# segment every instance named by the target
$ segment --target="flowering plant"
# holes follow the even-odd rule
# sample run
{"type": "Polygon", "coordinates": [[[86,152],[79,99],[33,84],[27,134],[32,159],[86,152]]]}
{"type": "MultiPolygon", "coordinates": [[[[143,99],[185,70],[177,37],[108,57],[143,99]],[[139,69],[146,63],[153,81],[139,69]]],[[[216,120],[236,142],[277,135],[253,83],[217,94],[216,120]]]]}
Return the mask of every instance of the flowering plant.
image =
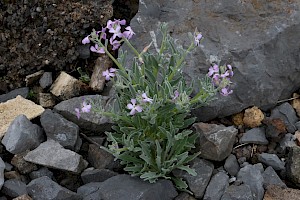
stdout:
{"type": "MultiPolygon", "coordinates": [[[[135,176],[154,183],[159,178],[172,179],[178,189],[186,190],[187,185],[183,180],[172,175],[174,169],[184,170],[192,175],[196,175],[195,169],[190,169],[188,163],[200,154],[189,152],[194,146],[197,135],[189,127],[196,119],[190,115],[191,109],[204,105],[209,102],[219,90],[224,96],[233,92],[229,87],[231,83],[230,79],[233,73],[230,65],[220,67],[215,65],[210,68],[208,74],[203,80],[199,80],[200,90],[192,97],[194,82],[187,84],[182,72],[187,54],[200,44],[202,37],[201,33],[196,30],[193,34],[189,33],[192,42],[186,50],[175,41],[167,32],[167,25],[162,23],[160,28],[162,36],[160,47],[155,53],[147,52],[151,45],[147,45],[140,54],[131,44],[128,40],[135,34],[128,25],[123,33],[121,26],[125,25],[125,20],[109,20],[106,27],[99,31],[94,31],[82,41],[84,44],[92,42],[96,44],[90,50],[97,53],[106,53],[114,62],[118,69],[111,68],[103,72],[104,79],[114,81],[114,87],[116,91],[113,104],[110,111],[100,110],[102,114],[110,117],[115,122],[114,131],[106,133],[109,145],[102,147],[111,153],[125,165],[124,170],[135,176]],[[108,41],[114,50],[119,48],[122,42],[126,43],[133,51],[136,56],[133,60],[131,68],[126,68],[126,52],[119,52],[119,58],[115,59],[108,50],[108,41]],[[112,36],[108,40],[107,30],[112,36]]],[[[81,112],[87,112],[91,108],[85,101],[81,112]]],[[[76,113],[80,114],[78,107],[76,113]]]]}

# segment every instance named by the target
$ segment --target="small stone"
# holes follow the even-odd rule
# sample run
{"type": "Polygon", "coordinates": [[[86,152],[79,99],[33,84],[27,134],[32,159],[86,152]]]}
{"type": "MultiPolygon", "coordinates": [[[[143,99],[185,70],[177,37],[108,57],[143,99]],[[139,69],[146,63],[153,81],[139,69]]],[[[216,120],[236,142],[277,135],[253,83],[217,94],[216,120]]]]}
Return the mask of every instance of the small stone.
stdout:
{"type": "Polygon", "coordinates": [[[258,144],[265,145],[269,143],[267,139],[266,138],[265,133],[265,129],[261,127],[262,128],[253,128],[245,132],[241,138],[240,137],[239,143],[243,144],[248,143],[258,144]]]}
{"type": "Polygon", "coordinates": [[[25,115],[19,115],[12,121],[6,133],[1,142],[6,148],[6,150],[13,154],[16,154],[24,152],[24,151],[29,150],[36,148],[39,144],[45,140],[45,139],[42,128],[37,125],[30,122],[25,115]]]}
{"type": "Polygon", "coordinates": [[[8,100],[16,98],[19,95],[23,97],[23,98],[27,98],[29,92],[29,88],[27,87],[22,87],[24,88],[20,88],[13,90],[6,94],[0,95],[0,103],[5,102],[8,100]]]}
{"type": "Polygon", "coordinates": [[[50,92],[54,95],[62,100],[66,100],[72,98],[72,97],[80,95],[83,91],[87,90],[87,85],[64,72],[60,72],[62,73],[60,74],[52,85],[50,89],[50,92]]]}
{"type": "Polygon", "coordinates": [[[55,106],[56,102],[56,101],[52,94],[50,93],[39,93],[38,97],[39,99],[39,103],[42,107],[47,108],[51,108],[55,106]]]}
{"type": "Polygon", "coordinates": [[[40,79],[40,78],[44,73],[44,71],[42,70],[39,71],[34,73],[26,76],[25,78],[26,86],[32,86],[36,81],[40,79]]]}
{"type": "Polygon", "coordinates": [[[52,179],[54,179],[53,173],[46,167],[43,167],[35,171],[32,171],[29,175],[29,176],[32,180],[38,178],[43,177],[41,176],[46,176],[52,179]]]}
{"type": "Polygon", "coordinates": [[[81,178],[84,184],[86,184],[92,182],[102,182],[114,176],[119,174],[115,172],[107,169],[87,169],[81,173],[81,178]]]}
{"type": "Polygon", "coordinates": [[[229,179],[228,175],[223,172],[218,172],[220,173],[215,174],[210,181],[206,189],[206,191],[203,200],[221,199],[225,191],[229,185],[229,179]]]}
{"type": "Polygon", "coordinates": [[[194,197],[189,194],[185,192],[181,192],[174,200],[196,200],[194,197]]]}
{"type": "Polygon", "coordinates": [[[82,156],[72,151],[63,148],[59,143],[52,140],[49,140],[41,144],[35,149],[29,152],[24,158],[26,161],[34,163],[40,165],[48,167],[57,169],[64,170],[77,174],[81,173],[82,170],[86,168],[87,164],[87,163],[82,157],[82,156]]]}
{"type": "Polygon", "coordinates": [[[22,97],[22,96],[18,96],[14,99],[8,101],[4,103],[0,103],[0,138],[2,138],[6,132],[10,124],[15,118],[21,114],[23,114],[30,120],[36,117],[41,115],[44,111],[44,107],[37,105],[33,102],[22,97]]]}
{"type": "Polygon", "coordinates": [[[78,200],[82,199],[79,195],[61,186],[55,182],[50,179],[49,177],[45,176],[38,178],[31,181],[27,186],[27,191],[30,196],[34,199],[67,199],[78,200]]]}
{"type": "Polygon", "coordinates": [[[14,198],[22,195],[27,194],[26,188],[26,184],[23,182],[17,179],[13,179],[5,181],[2,190],[2,192],[8,196],[12,198],[14,198]]]}
{"type": "Polygon", "coordinates": [[[27,194],[23,194],[25,195],[22,195],[13,199],[14,200],[32,200],[32,198],[27,194]]]}
{"type": "Polygon", "coordinates": [[[275,118],[271,119],[269,118],[264,121],[267,126],[266,133],[266,137],[270,140],[274,142],[278,142],[284,135],[286,132],[287,134],[287,127],[284,121],[280,118],[275,118]]]}
{"type": "Polygon", "coordinates": [[[263,113],[258,107],[254,106],[254,107],[246,109],[244,115],[243,121],[245,125],[251,128],[257,127],[261,125],[262,120],[264,119],[264,115],[263,113]]]}
{"type": "Polygon", "coordinates": [[[53,82],[52,77],[52,72],[45,72],[42,76],[39,81],[40,86],[44,89],[45,89],[51,86],[52,82],[53,82]]]}
{"type": "Polygon", "coordinates": [[[289,149],[288,157],[286,161],[286,171],[288,179],[298,186],[299,188],[300,186],[300,151],[300,147],[298,146],[294,146],[289,149]]]}
{"type": "Polygon", "coordinates": [[[294,134],[295,139],[296,137],[296,142],[299,147],[300,145],[300,131],[297,130],[294,134]]]}
{"type": "Polygon", "coordinates": [[[239,164],[235,155],[231,154],[227,157],[227,158],[224,165],[225,170],[232,176],[236,176],[238,172],[240,169],[240,168],[239,164]]]}
{"type": "Polygon", "coordinates": [[[24,153],[14,155],[14,156],[11,161],[11,164],[15,166],[21,174],[27,174],[33,171],[38,169],[38,167],[34,164],[30,162],[26,162],[28,161],[24,160],[24,156],[26,155],[28,151],[27,151],[23,152],[24,153]]]}
{"type": "Polygon", "coordinates": [[[279,186],[275,185],[269,185],[266,190],[265,194],[264,195],[264,200],[300,200],[300,190],[298,189],[287,188],[283,188],[279,186]]]}
{"type": "Polygon", "coordinates": [[[235,124],[233,125],[240,126],[244,125],[243,119],[244,117],[244,113],[240,112],[241,113],[238,113],[232,116],[232,122],[235,124]]]}
{"type": "Polygon", "coordinates": [[[281,180],[275,171],[270,165],[269,168],[268,166],[264,172],[263,171],[263,176],[264,180],[263,181],[263,185],[266,190],[267,186],[271,185],[275,185],[279,186],[283,188],[287,188],[286,184],[281,180]]]}
{"type": "Polygon", "coordinates": [[[285,154],[286,150],[288,147],[292,147],[297,145],[295,141],[295,136],[293,134],[289,133],[288,133],[279,141],[279,145],[276,149],[278,153],[285,154]]]}
{"type": "Polygon", "coordinates": [[[239,186],[233,185],[229,186],[225,191],[224,195],[222,196],[221,200],[253,200],[253,197],[249,186],[244,184],[240,185],[237,185],[239,186]]]}
{"type": "Polygon", "coordinates": [[[201,153],[201,158],[217,161],[221,161],[227,158],[231,153],[236,137],[238,130],[232,126],[228,127],[222,126],[224,125],[209,124],[200,122],[193,125],[193,126],[196,130],[196,134],[197,132],[199,134],[199,138],[198,138],[196,143],[198,143],[198,149],[201,153]]]}
{"type": "Polygon", "coordinates": [[[263,153],[258,155],[258,160],[268,166],[270,166],[274,168],[276,170],[281,170],[285,169],[284,165],[285,165],[283,161],[280,160],[276,154],[263,153]]]}
{"type": "Polygon", "coordinates": [[[298,116],[299,118],[300,116],[300,98],[299,100],[300,95],[296,93],[294,93],[293,96],[293,98],[297,98],[298,99],[293,99],[291,104],[294,109],[295,109],[298,116]]]}
{"type": "Polygon", "coordinates": [[[5,164],[1,157],[0,158],[0,191],[4,183],[4,177],[5,175],[4,174],[5,164]]]}
{"type": "Polygon", "coordinates": [[[114,156],[106,151],[100,148],[94,144],[90,144],[89,146],[88,155],[88,160],[91,165],[95,168],[100,169],[111,169],[113,168],[115,164],[114,160],[114,156]]]}

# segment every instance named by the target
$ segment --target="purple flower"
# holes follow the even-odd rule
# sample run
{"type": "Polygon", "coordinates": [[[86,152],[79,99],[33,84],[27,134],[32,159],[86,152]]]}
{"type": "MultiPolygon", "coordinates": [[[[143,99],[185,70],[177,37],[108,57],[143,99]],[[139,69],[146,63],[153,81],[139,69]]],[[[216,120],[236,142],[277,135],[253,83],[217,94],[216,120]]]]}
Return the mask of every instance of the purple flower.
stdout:
{"type": "Polygon", "coordinates": [[[79,108],[75,108],[76,115],[79,120],[80,117],[80,112],[79,108]]]}
{"type": "Polygon", "coordinates": [[[147,97],[146,93],[143,93],[142,96],[143,100],[141,101],[146,102],[152,103],[153,102],[153,98],[152,100],[151,98],[147,97]]]}
{"type": "Polygon", "coordinates": [[[203,37],[201,33],[200,33],[196,30],[194,33],[194,41],[196,46],[199,46],[200,45],[200,41],[202,38],[203,37]]]}
{"type": "Polygon", "coordinates": [[[84,106],[81,108],[81,111],[84,113],[89,113],[91,109],[91,105],[86,103],[84,100],[82,105],[84,106]]]}
{"type": "Polygon", "coordinates": [[[121,32],[121,25],[125,25],[126,23],[126,21],[124,20],[113,20],[115,21],[108,20],[107,25],[108,26],[106,26],[110,33],[114,33],[113,34],[112,38],[115,39],[117,37],[121,38],[123,36],[121,32]]]}
{"type": "Polygon", "coordinates": [[[106,39],[106,28],[104,28],[102,27],[101,31],[97,31],[96,34],[98,35],[101,34],[99,35],[103,34],[102,35],[101,39],[106,39]]]}
{"type": "Polygon", "coordinates": [[[127,108],[131,110],[130,113],[130,115],[133,115],[137,112],[142,112],[142,107],[140,105],[136,105],[136,99],[131,99],[131,103],[127,104],[127,108]]]}
{"type": "Polygon", "coordinates": [[[179,94],[178,90],[175,90],[174,92],[174,96],[172,100],[176,100],[179,96],[179,94]]]}
{"type": "Polygon", "coordinates": [[[220,79],[220,75],[218,74],[214,74],[212,78],[213,82],[215,86],[219,86],[221,80],[220,79]]]}
{"type": "Polygon", "coordinates": [[[218,65],[215,64],[209,68],[208,76],[210,77],[215,73],[219,73],[219,69],[218,65]]]}
{"type": "Polygon", "coordinates": [[[120,46],[120,42],[116,40],[113,40],[113,38],[110,38],[110,43],[113,47],[112,50],[115,50],[119,48],[120,46]]]}
{"type": "Polygon", "coordinates": [[[103,47],[99,47],[98,44],[95,44],[95,46],[91,46],[90,49],[92,52],[103,54],[105,53],[105,51],[103,47]]]}
{"type": "Polygon", "coordinates": [[[111,68],[109,69],[108,69],[102,72],[102,74],[105,78],[107,81],[111,79],[111,78],[115,76],[116,69],[115,68],[111,68]]]}
{"type": "Polygon", "coordinates": [[[135,33],[133,31],[130,26],[129,26],[124,29],[128,30],[123,32],[123,36],[128,39],[128,40],[132,38],[132,37],[135,33]]]}
{"type": "Polygon", "coordinates": [[[87,36],[82,40],[82,44],[86,44],[90,43],[89,35],[90,36],[89,34],[88,36],[87,36]]]}
{"type": "Polygon", "coordinates": [[[229,70],[225,71],[225,73],[221,74],[221,77],[224,78],[231,76],[230,75],[229,71],[227,71],[229,70]]]}
{"type": "Polygon", "coordinates": [[[229,76],[232,77],[234,74],[232,68],[232,66],[231,65],[227,65],[227,68],[229,72],[229,76]]]}
{"type": "Polygon", "coordinates": [[[225,87],[221,89],[220,94],[224,96],[228,96],[228,95],[233,93],[234,92],[230,89],[228,88],[230,87],[225,87]]]}

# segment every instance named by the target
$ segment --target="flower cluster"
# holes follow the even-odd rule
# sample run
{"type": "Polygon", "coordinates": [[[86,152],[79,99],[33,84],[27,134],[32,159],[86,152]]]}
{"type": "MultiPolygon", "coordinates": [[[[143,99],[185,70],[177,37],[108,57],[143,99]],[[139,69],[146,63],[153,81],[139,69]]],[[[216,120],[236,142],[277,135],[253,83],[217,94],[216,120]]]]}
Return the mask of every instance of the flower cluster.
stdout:
{"type": "Polygon", "coordinates": [[[230,86],[232,82],[229,80],[233,77],[233,73],[232,66],[230,65],[224,66],[220,66],[220,67],[216,64],[215,64],[209,68],[209,71],[207,75],[212,78],[212,81],[214,85],[220,89],[220,94],[224,96],[228,96],[228,95],[233,93],[233,90],[230,89],[230,86]]]}
{"type": "Polygon", "coordinates": [[[140,112],[139,113],[143,111],[143,109],[142,104],[147,103],[152,103],[153,101],[153,99],[149,98],[146,93],[144,93],[140,96],[143,98],[131,99],[130,102],[132,103],[127,104],[127,108],[131,110],[129,114],[131,115],[135,115],[136,112],[140,112]],[[141,104],[137,104],[137,99],[141,99],[141,104]]]}
{"type": "MultiPolygon", "coordinates": [[[[132,30],[130,26],[126,27],[124,32],[121,32],[121,26],[125,26],[126,22],[125,20],[121,20],[115,19],[114,21],[108,20],[107,25],[106,27],[102,28],[101,32],[100,30],[95,32],[98,37],[100,36],[100,40],[101,39],[107,40],[107,36],[106,31],[108,30],[109,33],[114,34],[110,37],[109,41],[112,46],[112,50],[117,50],[121,45],[122,39],[125,38],[129,40],[135,34],[132,30]]],[[[91,46],[90,49],[91,51],[96,53],[103,54],[105,53],[105,47],[100,47],[96,42],[95,46],[91,46]]],[[[91,42],[90,37],[91,39],[91,35],[87,35],[82,41],[82,44],[87,44],[91,42]]]]}
{"type": "Polygon", "coordinates": [[[79,120],[81,113],[89,113],[91,109],[91,105],[86,103],[86,101],[83,101],[82,106],[81,104],[81,109],[77,108],[75,108],[76,115],[79,120]]]}

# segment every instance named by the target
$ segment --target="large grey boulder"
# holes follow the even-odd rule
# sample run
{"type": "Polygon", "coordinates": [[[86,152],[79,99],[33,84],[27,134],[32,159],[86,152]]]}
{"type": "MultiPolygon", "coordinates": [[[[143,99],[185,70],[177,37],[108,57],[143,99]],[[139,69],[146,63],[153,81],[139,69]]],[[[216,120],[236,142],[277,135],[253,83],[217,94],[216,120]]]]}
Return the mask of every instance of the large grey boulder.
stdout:
{"type": "Polygon", "coordinates": [[[14,154],[18,154],[23,152],[27,150],[30,150],[36,148],[39,144],[45,140],[45,137],[44,137],[42,128],[37,125],[32,123],[25,115],[19,115],[13,120],[8,129],[4,137],[1,142],[5,146],[7,151],[14,154]]]}
{"type": "Polygon", "coordinates": [[[300,15],[300,1],[240,1],[232,0],[188,1],[176,0],[172,1],[164,0],[140,0],[139,12],[131,21],[131,26],[135,34],[131,41],[140,51],[151,42],[150,33],[156,33],[159,23],[167,21],[171,34],[187,47],[190,43],[186,32],[193,32],[196,27],[201,31],[204,37],[201,47],[195,50],[187,60],[186,77],[189,80],[204,76],[212,62],[231,64],[234,68],[235,75],[232,80],[234,84],[234,93],[227,97],[217,99],[208,106],[195,110],[195,113],[200,120],[208,120],[217,117],[227,116],[238,112],[250,106],[255,105],[262,108],[268,108],[273,105],[279,100],[287,98],[299,87],[300,81],[299,77],[300,15]]]}
{"type": "Polygon", "coordinates": [[[64,170],[78,174],[84,169],[86,168],[87,164],[87,163],[82,157],[82,156],[70,150],[65,149],[57,142],[53,140],[49,140],[41,144],[35,149],[29,152],[28,153],[24,158],[26,161],[30,162],[44,166],[57,169],[64,170]]]}

